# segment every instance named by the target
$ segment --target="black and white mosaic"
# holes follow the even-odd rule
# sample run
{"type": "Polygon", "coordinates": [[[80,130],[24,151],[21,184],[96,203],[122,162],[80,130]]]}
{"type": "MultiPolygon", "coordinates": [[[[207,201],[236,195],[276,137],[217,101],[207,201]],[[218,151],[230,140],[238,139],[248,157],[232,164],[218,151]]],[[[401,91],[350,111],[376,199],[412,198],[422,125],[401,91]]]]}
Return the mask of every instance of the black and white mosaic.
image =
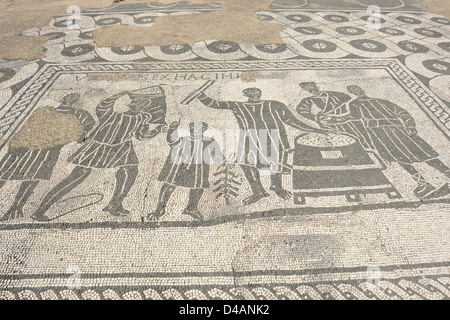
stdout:
{"type": "Polygon", "coordinates": [[[186,2],[165,6],[147,2],[81,12],[81,29],[67,29],[67,15],[55,17],[47,27],[24,31],[27,36],[52,35],[45,45],[46,57],[39,61],[0,61],[0,203],[4,209],[1,214],[0,297],[4,299],[446,299],[450,296],[449,214],[450,202],[450,91],[449,20],[397,1],[381,1],[380,29],[367,28],[366,1],[344,1],[338,10],[326,4],[330,1],[299,1],[298,5],[280,0],[271,5],[272,10],[257,13],[262,19],[285,25],[281,35],[285,44],[258,45],[212,40],[190,44],[156,47],[152,46],[98,47],[92,40],[93,29],[122,24],[150,27],[158,16],[220,11],[220,5],[196,5],[186,2]],[[15,139],[35,114],[49,108],[59,116],[77,120],[78,136],[70,142],[36,147],[15,147],[15,139]],[[174,155],[181,155],[190,162],[173,162],[174,155]],[[248,73],[258,75],[252,83],[244,79],[248,73]],[[197,158],[212,160],[195,162],[197,158]]]}

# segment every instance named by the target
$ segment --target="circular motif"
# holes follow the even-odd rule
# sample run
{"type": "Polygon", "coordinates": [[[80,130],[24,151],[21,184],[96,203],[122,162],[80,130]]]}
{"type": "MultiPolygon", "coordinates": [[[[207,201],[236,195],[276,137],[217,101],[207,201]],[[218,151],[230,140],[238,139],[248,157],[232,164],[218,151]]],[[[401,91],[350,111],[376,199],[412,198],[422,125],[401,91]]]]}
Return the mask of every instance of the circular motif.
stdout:
{"type": "Polygon", "coordinates": [[[346,35],[361,35],[365,33],[365,30],[358,28],[354,27],[350,27],[349,26],[345,27],[340,27],[336,28],[336,31],[339,33],[346,35]]]}
{"type": "Polygon", "coordinates": [[[81,24],[81,20],[74,19],[70,20],[68,19],[64,19],[66,20],[62,20],[55,22],[53,26],[57,27],[61,27],[66,28],[68,27],[68,25],[74,26],[75,25],[79,25],[81,24]]]}
{"type": "Polygon", "coordinates": [[[311,21],[311,18],[309,17],[308,16],[295,14],[296,15],[290,15],[286,16],[286,18],[292,21],[299,22],[307,22],[311,21]]]}
{"type": "Polygon", "coordinates": [[[338,15],[327,15],[323,17],[325,20],[333,22],[347,22],[350,20],[347,17],[338,15]]]}
{"type": "Polygon", "coordinates": [[[386,20],[384,18],[371,16],[364,16],[360,18],[363,19],[361,20],[368,21],[370,17],[371,20],[369,21],[372,23],[379,23],[381,24],[386,22],[386,20]]]}
{"type": "Polygon", "coordinates": [[[405,7],[405,3],[401,0],[376,0],[378,1],[370,0],[350,0],[350,1],[359,5],[362,5],[369,6],[374,4],[374,2],[378,3],[383,9],[396,9],[405,7]]]}
{"type": "Polygon", "coordinates": [[[387,46],[377,41],[365,39],[357,39],[359,40],[354,40],[350,41],[350,44],[354,47],[361,50],[371,52],[384,52],[387,48],[387,46]]]}
{"type": "Polygon", "coordinates": [[[124,55],[133,54],[139,52],[143,50],[143,47],[141,46],[126,46],[124,47],[111,47],[111,51],[115,53],[120,55],[124,55]]]}
{"type": "Polygon", "coordinates": [[[135,19],[134,22],[137,24],[146,24],[153,23],[155,19],[153,16],[143,16],[145,17],[140,17],[135,19]]]}
{"type": "Polygon", "coordinates": [[[104,18],[102,19],[98,20],[97,19],[96,24],[102,26],[107,26],[119,23],[121,23],[121,19],[117,18],[104,18]]]}
{"type": "Polygon", "coordinates": [[[434,17],[430,19],[433,21],[441,24],[447,25],[450,25],[450,20],[446,19],[447,18],[438,17],[434,17]]]}
{"type": "Polygon", "coordinates": [[[332,42],[324,40],[305,40],[302,45],[307,49],[314,52],[332,52],[336,50],[337,49],[337,45],[332,42]]]}
{"type": "Polygon", "coordinates": [[[9,80],[15,76],[16,75],[16,71],[12,69],[0,68],[0,83],[9,80]]]}
{"type": "Polygon", "coordinates": [[[430,80],[429,85],[430,89],[442,99],[450,103],[450,76],[448,75],[440,75],[430,80]]]}
{"type": "Polygon", "coordinates": [[[437,38],[442,37],[442,34],[436,31],[435,31],[428,29],[422,28],[421,28],[414,29],[415,32],[421,35],[432,38],[437,38]]]}
{"type": "Polygon", "coordinates": [[[92,38],[92,31],[88,31],[90,32],[84,32],[79,34],[79,38],[85,39],[87,40],[91,40],[92,38]]]}
{"type": "Polygon", "coordinates": [[[397,29],[391,28],[381,28],[378,30],[384,33],[397,36],[403,35],[406,33],[402,31],[397,29]]]}
{"type": "Polygon", "coordinates": [[[286,45],[282,44],[270,44],[266,45],[255,45],[256,48],[260,51],[268,53],[280,53],[286,51],[287,47],[286,45]]]}
{"type": "Polygon", "coordinates": [[[404,41],[400,41],[398,44],[399,47],[404,50],[409,52],[418,53],[425,53],[429,51],[429,48],[428,48],[423,45],[410,41],[406,40],[404,41]]]}
{"type": "Polygon", "coordinates": [[[228,53],[236,52],[236,51],[240,50],[240,46],[236,43],[227,41],[215,41],[208,45],[207,46],[208,49],[213,52],[221,54],[228,53]]]}
{"type": "Polygon", "coordinates": [[[4,87],[6,88],[0,88],[0,107],[4,105],[10,99],[12,94],[12,90],[10,88],[4,87]]]}
{"type": "Polygon", "coordinates": [[[80,45],[75,45],[64,48],[61,52],[62,55],[67,56],[80,56],[88,53],[94,50],[94,46],[89,44],[82,44],[80,45]]]}
{"type": "Polygon", "coordinates": [[[446,51],[450,52],[450,42],[441,42],[443,43],[439,43],[438,46],[442,49],[446,51]]]}
{"type": "Polygon", "coordinates": [[[450,63],[443,61],[432,59],[434,60],[429,60],[423,61],[423,66],[430,70],[434,72],[440,73],[446,75],[450,75],[450,63]]]}
{"type": "Polygon", "coordinates": [[[185,44],[186,45],[177,45],[161,46],[160,48],[163,53],[171,55],[182,54],[191,50],[191,48],[189,45],[185,44]]]}
{"type": "Polygon", "coordinates": [[[322,31],[316,28],[310,27],[298,27],[294,29],[294,30],[300,33],[308,35],[317,35],[322,33],[322,31]]]}
{"type": "Polygon", "coordinates": [[[420,20],[416,19],[406,16],[400,16],[396,18],[398,19],[396,20],[400,20],[399,21],[411,24],[420,24],[421,22],[420,20]]]}

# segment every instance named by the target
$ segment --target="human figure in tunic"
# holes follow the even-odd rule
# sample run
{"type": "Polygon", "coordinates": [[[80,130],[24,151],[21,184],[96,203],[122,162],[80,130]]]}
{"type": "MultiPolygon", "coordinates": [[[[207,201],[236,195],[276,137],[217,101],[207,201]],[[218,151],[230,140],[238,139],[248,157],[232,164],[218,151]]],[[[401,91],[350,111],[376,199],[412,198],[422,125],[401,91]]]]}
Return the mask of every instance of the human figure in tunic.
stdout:
{"type": "MultiPolygon", "coordinates": [[[[4,157],[0,160],[0,188],[4,186],[8,180],[17,180],[22,181],[14,200],[8,210],[4,213],[0,219],[2,221],[23,217],[23,208],[29,198],[41,180],[50,180],[52,173],[64,144],[44,148],[32,149],[25,147],[15,147],[10,145],[8,150],[4,157]]],[[[89,131],[95,126],[95,120],[88,111],[72,107],[80,98],[80,94],[74,93],[65,96],[61,101],[61,105],[54,109],[63,114],[75,116],[82,127],[82,134],[78,138],[78,142],[82,142],[89,131]]]]}
{"type": "Polygon", "coordinates": [[[206,106],[216,109],[231,110],[235,117],[241,130],[238,142],[237,160],[252,191],[252,195],[242,201],[246,206],[257,202],[264,198],[269,196],[261,183],[259,169],[269,170],[271,181],[270,190],[285,201],[291,197],[291,193],[282,187],[282,168],[288,168],[286,155],[284,151],[289,149],[289,142],[286,132],[285,125],[307,132],[319,132],[321,131],[297,119],[289,109],[281,102],[269,100],[261,100],[261,90],[257,88],[247,88],[242,92],[248,98],[248,102],[218,101],[207,96],[202,92],[196,98],[206,106]]]}
{"type": "Polygon", "coordinates": [[[430,184],[416,169],[412,164],[423,162],[443,173],[446,177],[450,179],[450,168],[439,159],[439,155],[429,144],[419,137],[413,117],[404,109],[389,101],[381,99],[368,97],[362,88],[355,85],[347,86],[348,92],[357,97],[348,102],[349,113],[344,115],[336,115],[323,120],[324,124],[333,126],[336,131],[346,134],[358,139],[363,147],[367,150],[375,151],[385,163],[397,163],[413,176],[418,185],[413,192],[418,198],[427,199],[441,197],[450,193],[447,182],[437,188],[430,184]]]}
{"type": "Polygon", "coordinates": [[[158,180],[164,183],[160,191],[157,209],[153,212],[149,213],[147,217],[152,220],[156,220],[166,214],[166,206],[171,196],[177,187],[189,188],[189,200],[187,206],[182,213],[190,216],[196,220],[202,221],[204,218],[198,206],[205,189],[209,187],[209,180],[210,164],[213,162],[221,162],[223,158],[219,144],[213,138],[204,136],[204,133],[209,126],[203,122],[193,122],[189,124],[190,135],[183,137],[177,137],[177,131],[180,121],[171,124],[167,133],[167,141],[171,149],[160,174],[158,180]]]}
{"type": "Polygon", "coordinates": [[[166,106],[164,93],[161,87],[150,87],[132,92],[127,91],[121,92],[101,102],[96,108],[96,112],[99,122],[90,134],[87,142],[69,157],[68,161],[76,165],[71,174],[49,191],[32,217],[37,220],[47,221],[48,217],[45,214],[50,207],[83,182],[90,174],[94,168],[102,169],[111,168],[117,169],[115,176],[115,188],[110,202],[103,210],[115,216],[129,215],[129,211],[123,207],[123,201],[132,187],[138,174],[138,166],[139,162],[133,146],[132,138],[140,140],[150,139],[158,135],[165,124],[165,118],[166,106]],[[130,98],[127,112],[118,112],[114,110],[114,105],[117,100],[126,95],[130,98]]]}
{"type": "Polygon", "coordinates": [[[303,99],[296,108],[298,114],[308,119],[313,120],[322,125],[322,120],[328,116],[339,115],[346,113],[346,102],[350,101],[351,97],[345,93],[333,91],[321,91],[315,82],[303,82],[299,84],[301,88],[313,95],[303,99]]]}

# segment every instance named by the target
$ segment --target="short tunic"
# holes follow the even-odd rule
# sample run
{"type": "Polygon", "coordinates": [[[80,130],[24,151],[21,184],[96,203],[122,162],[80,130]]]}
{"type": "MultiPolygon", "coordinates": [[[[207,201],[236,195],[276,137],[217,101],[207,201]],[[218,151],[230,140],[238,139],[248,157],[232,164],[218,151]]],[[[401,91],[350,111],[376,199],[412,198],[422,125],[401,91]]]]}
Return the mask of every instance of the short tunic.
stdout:
{"type": "MultiPolygon", "coordinates": [[[[49,148],[30,150],[32,149],[24,148],[9,149],[5,156],[0,161],[0,180],[49,180],[58,160],[63,145],[60,145],[49,148]]],[[[84,132],[90,131],[95,124],[95,120],[89,112],[85,110],[72,108],[70,105],[62,105],[55,109],[62,113],[75,115],[74,116],[79,120],[83,127],[84,132]]]]}
{"type": "Polygon", "coordinates": [[[18,148],[15,150],[9,150],[7,154],[0,160],[0,180],[49,180],[51,177],[53,169],[57,163],[60,152],[63,146],[57,146],[51,148],[31,150],[26,148],[18,148]]]}
{"type": "Polygon", "coordinates": [[[114,168],[123,166],[138,165],[139,162],[133,146],[132,139],[134,137],[140,138],[150,131],[151,126],[155,124],[164,124],[165,110],[164,100],[159,97],[153,100],[155,103],[154,107],[149,112],[136,114],[115,112],[113,109],[115,101],[123,95],[119,94],[109,98],[102,102],[97,106],[96,112],[99,119],[99,124],[88,137],[91,139],[69,157],[68,161],[74,164],[94,168],[114,168]]]}
{"type": "Polygon", "coordinates": [[[138,165],[139,163],[138,159],[133,147],[131,139],[127,141],[117,144],[109,145],[92,140],[86,143],[69,157],[68,161],[74,164],[94,168],[112,168],[130,165],[138,165]]]}
{"type": "Polygon", "coordinates": [[[195,189],[205,188],[209,187],[209,179],[210,163],[221,156],[220,147],[214,139],[210,138],[206,138],[195,140],[190,137],[183,137],[172,143],[169,143],[171,150],[165,162],[158,179],[160,181],[169,183],[178,186],[195,189]]]}

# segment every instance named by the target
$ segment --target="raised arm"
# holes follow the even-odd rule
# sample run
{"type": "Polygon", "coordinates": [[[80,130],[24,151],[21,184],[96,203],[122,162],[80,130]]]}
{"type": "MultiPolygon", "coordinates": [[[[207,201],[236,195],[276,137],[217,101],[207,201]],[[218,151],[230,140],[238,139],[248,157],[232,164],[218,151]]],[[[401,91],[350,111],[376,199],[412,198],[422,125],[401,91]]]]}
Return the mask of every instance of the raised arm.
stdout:
{"type": "Polygon", "coordinates": [[[231,105],[230,102],[221,101],[215,100],[207,96],[202,91],[197,97],[198,100],[203,104],[208,107],[210,107],[216,109],[231,109],[231,105]]]}
{"type": "Polygon", "coordinates": [[[99,118],[103,117],[108,112],[113,110],[114,103],[120,98],[125,95],[131,94],[127,91],[123,91],[108,98],[102,101],[96,108],[96,113],[99,118]]]}
{"type": "Polygon", "coordinates": [[[172,146],[177,144],[180,140],[177,130],[181,121],[181,117],[178,121],[175,121],[171,122],[167,129],[166,139],[169,145],[172,146]]]}

